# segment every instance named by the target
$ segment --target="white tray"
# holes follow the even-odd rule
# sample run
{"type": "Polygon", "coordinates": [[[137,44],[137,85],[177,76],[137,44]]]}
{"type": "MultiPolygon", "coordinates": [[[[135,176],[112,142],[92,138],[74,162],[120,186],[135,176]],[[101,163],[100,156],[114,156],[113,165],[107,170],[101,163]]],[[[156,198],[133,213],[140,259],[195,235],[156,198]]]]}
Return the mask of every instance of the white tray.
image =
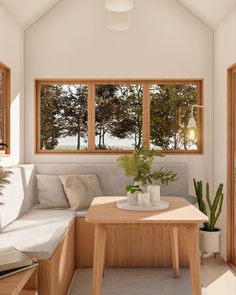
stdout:
{"type": "Polygon", "coordinates": [[[137,211],[158,211],[167,209],[169,207],[169,203],[165,201],[161,200],[158,204],[154,206],[155,205],[141,206],[137,206],[128,204],[127,200],[116,201],[118,202],[116,204],[117,208],[124,210],[137,211]]]}

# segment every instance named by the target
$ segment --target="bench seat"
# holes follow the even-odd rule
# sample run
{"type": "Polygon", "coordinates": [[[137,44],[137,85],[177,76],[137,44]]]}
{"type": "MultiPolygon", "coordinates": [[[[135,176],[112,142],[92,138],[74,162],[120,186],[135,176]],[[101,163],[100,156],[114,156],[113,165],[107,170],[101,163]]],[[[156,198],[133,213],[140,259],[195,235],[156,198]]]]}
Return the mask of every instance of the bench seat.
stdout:
{"type": "Polygon", "coordinates": [[[75,217],[75,212],[68,210],[39,209],[33,208],[25,214],[4,228],[0,234],[0,247],[5,247],[11,245],[33,258],[44,259],[49,259],[53,254],[56,248],[60,242],[63,238],[67,230],[74,221],[75,217]]]}
{"type": "Polygon", "coordinates": [[[81,211],[77,211],[73,212],[75,213],[75,217],[78,218],[84,218],[88,210],[79,210],[81,211]]]}

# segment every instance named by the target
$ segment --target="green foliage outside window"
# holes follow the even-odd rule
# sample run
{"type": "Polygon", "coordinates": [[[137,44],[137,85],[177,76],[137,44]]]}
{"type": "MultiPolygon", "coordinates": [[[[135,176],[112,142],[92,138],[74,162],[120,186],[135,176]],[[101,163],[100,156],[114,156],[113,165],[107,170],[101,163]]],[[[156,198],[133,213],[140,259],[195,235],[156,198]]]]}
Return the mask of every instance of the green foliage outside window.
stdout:
{"type": "Polygon", "coordinates": [[[88,90],[86,85],[70,85],[50,84],[50,85],[41,85],[41,149],[54,150],[59,143],[59,138],[62,138],[75,136],[77,139],[75,149],[81,149],[81,137],[86,141],[87,135],[87,96],[88,90]]]}
{"type": "MultiPolygon", "coordinates": [[[[191,140],[188,135],[188,127],[187,129],[190,114],[191,106],[197,104],[198,90],[197,84],[157,84],[155,85],[151,85],[150,92],[150,113],[151,118],[150,131],[150,141],[153,146],[163,150],[184,150],[197,149],[197,140],[191,140]]],[[[196,111],[194,115],[197,121],[196,111]]]]}
{"type": "Polygon", "coordinates": [[[128,148],[133,147],[133,148],[140,147],[142,140],[142,85],[106,85],[101,84],[96,86],[96,105],[95,110],[96,116],[96,135],[98,139],[96,143],[96,149],[114,149],[114,147],[108,145],[106,141],[107,137],[113,138],[113,142],[125,139],[129,140],[131,144],[128,148]]]}

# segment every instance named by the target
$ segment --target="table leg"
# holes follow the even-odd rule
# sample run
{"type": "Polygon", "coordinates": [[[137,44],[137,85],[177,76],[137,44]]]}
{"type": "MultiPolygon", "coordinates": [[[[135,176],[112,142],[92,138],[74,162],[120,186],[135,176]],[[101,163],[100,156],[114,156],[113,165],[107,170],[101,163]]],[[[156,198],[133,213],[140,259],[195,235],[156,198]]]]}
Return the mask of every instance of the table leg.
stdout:
{"type": "Polygon", "coordinates": [[[95,234],[94,249],[93,270],[92,294],[93,295],[99,295],[101,294],[102,282],[102,276],[104,264],[105,251],[106,231],[105,227],[103,225],[97,224],[95,226],[95,234]]]}
{"type": "Polygon", "coordinates": [[[105,267],[105,256],[104,254],[103,267],[102,275],[103,279],[105,275],[105,269],[104,271],[105,267]]]}
{"type": "Polygon", "coordinates": [[[171,226],[170,230],[171,246],[172,263],[173,271],[173,277],[178,278],[180,274],[179,265],[179,256],[178,239],[178,227],[176,226],[171,226]]]}
{"type": "Polygon", "coordinates": [[[186,232],[187,237],[188,241],[188,250],[190,269],[191,274],[192,290],[192,295],[202,295],[202,292],[200,278],[200,263],[199,252],[198,248],[199,244],[198,239],[199,239],[198,232],[198,226],[194,224],[188,226],[186,232]]]}

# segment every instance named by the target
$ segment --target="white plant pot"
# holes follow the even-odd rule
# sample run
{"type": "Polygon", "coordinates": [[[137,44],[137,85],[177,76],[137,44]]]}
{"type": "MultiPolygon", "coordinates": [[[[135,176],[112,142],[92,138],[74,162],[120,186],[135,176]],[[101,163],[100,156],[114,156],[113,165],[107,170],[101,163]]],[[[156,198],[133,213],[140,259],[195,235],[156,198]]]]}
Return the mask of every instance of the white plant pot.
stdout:
{"type": "Polygon", "coordinates": [[[160,201],[160,185],[148,185],[147,188],[147,190],[150,194],[150,202],[151,204],[156,206],[160,201]]]}
{"type": "Polygon", "coordinates": [[[150,205],[150,193],[143,193],[139,192],[138,195],[138,205],[141,206],[146,206],[150,205]]]}
{"type": "Polygon", "coordinates": [[[219,253],[220,251],[220,240],[221,232],[220,230],[214,231],[205,231],[201,229],[200,230],[200,250],[204,252],[215,253],[219,253]]]}
{"type": "Polygon", "coordinates": [[[127,192],[127,201],[129,205],[138,206],[138,192],[134,192],[133,194],[129,192],[127,192]]]}

